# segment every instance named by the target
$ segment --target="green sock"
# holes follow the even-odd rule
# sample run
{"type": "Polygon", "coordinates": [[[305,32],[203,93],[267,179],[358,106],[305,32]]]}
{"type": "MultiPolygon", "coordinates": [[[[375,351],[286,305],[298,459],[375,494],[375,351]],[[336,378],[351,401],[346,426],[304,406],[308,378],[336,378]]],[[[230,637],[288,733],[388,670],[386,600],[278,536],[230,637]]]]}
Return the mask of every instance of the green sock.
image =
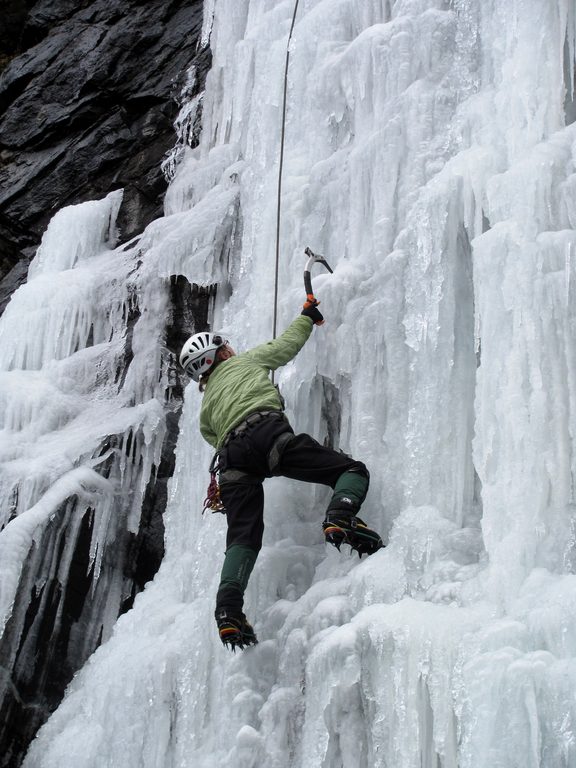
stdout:
{"type": "Polygon", "coordinates": [[[328,507],[328,512],[332,509],[338,510],[340,500],[345,498],[352,501],[351,511],[354,507],[357,512],[366,495],[369,484],[368,478],[358,472],[346,471],[338,479],[335,486],[333,494],[328,507]]]}
{"type": "Polygon", "coordinates": [[[249,546],[239,544],[237,545],[232,545],[227,549],[221,575],[220,585],[219,589],[226,587],[237,589],[243,594],[246,588],[250,576],[257,558],[257,552],[249,546]]]}

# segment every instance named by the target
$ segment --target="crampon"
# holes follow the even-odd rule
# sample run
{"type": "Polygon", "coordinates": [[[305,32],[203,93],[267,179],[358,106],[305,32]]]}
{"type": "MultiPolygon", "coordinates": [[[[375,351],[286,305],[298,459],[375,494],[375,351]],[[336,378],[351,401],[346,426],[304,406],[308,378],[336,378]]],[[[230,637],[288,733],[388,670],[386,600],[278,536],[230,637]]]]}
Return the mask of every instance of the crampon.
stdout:
{"type": "Polygon", "coordinates": [[[257,644],[257,639],[254,630],[246,618],[243,613],[235,614],[231,614],[224,609],[216,612],[216,619],[220,638],[225,647],[235,652],[238,647],[241,651],[246,647],[257,644]]]}
{"type": "Polygon", "coordinates": [[[363,554],[370,555],[384,547],[383,543],[379,534],[372,530],[359,518],[355,516],[339,515],[328,515],[323,524],[323,529],[326,541],[336,547],[339,551],[342,544],[348,544],[352,550],[357,552],[360,558],[363,554]]]}

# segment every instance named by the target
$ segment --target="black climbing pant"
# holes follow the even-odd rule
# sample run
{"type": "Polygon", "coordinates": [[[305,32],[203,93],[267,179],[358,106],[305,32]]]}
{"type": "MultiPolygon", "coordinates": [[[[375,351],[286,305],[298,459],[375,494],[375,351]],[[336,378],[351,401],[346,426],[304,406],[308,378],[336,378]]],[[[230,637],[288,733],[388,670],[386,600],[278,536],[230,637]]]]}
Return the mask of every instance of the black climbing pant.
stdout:
{"type": "Polygon", "coordinates": [[[226,553],[217,600],[217,609],[225,607],[231,610],[242,610],[243,594],[262,543],[264,528],[263,512],[264,504],[263,482],[266,477],[279,476],[328,486],[335,489],[326,513],[355,514],[365,498],[369,483],[369,474],[365,465],[344,454],[324,446],[305,433],[296,435],[283,415],[279,413],[265,416],[232,438],[219,453],[221,497],[226,509],[228,527],[226,543],[226,553]]]}

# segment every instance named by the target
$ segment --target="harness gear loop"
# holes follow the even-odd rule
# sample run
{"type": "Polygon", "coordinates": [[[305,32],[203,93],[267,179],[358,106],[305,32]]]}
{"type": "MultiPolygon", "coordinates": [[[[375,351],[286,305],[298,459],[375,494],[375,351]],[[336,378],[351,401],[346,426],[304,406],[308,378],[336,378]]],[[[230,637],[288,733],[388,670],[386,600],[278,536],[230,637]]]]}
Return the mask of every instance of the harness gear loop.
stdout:
{"type": "Polygon", "coordinates": [[[207,491],[207,495],[204,501],[202,515],[207,509],[214,513],[219,512],[225,514],[225,508],[221,499],[220,490],[215,471],[210,473],[211,479],[207,491]]]}
{"type": "Polygon", "coordinates": [[[214,513],[219,512],[225,515],[226,511],[224,505],[221,499],[219,484],[217,478],[217,473],[220,469],[219,464],[219,453],[216,452],[211,461],[209,469],[210,475],[210,482],[206,492],[207,494],[203,504],[202,514],[208,510],[214,513]]]}

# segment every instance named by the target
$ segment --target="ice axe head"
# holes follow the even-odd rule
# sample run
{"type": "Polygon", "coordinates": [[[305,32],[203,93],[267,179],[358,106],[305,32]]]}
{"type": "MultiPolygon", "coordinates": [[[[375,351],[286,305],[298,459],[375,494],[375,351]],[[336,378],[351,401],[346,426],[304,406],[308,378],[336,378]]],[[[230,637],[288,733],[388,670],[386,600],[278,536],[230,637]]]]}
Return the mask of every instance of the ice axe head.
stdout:
{"type": "Polygon", "coordinates": [[[316,254],[308,247],[305,250],[305,255],[309,256],[306,266],[305,271],[309,272],[312,266],[316,262],[321,263],[331,274],[333,271],[325,259],[322,255],[316,254]]]}
{"type": "Polygon", "coordinates": [[[304,283],[308,301],[315,301],[315,299],[312,288],[311,277],[311,269],[314,263],[321,263],[331,274],[333,271],[323,256],[315,253],[308,247],[306,247],[305,254],[308,258],[304,272],[304,283]]]}

